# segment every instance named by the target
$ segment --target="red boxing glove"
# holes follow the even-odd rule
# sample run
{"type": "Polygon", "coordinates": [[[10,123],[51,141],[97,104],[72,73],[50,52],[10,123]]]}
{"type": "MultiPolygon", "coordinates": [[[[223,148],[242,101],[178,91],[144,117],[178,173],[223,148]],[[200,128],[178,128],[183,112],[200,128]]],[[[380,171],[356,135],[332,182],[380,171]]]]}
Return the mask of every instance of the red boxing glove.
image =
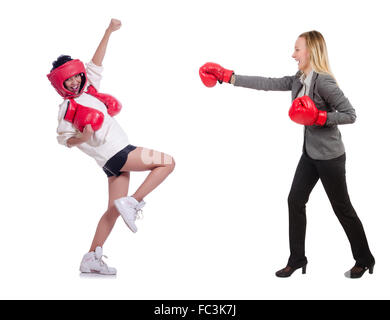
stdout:
{"type": "Polygon", "coordinates": [[[208,62],[201,67],[200,66],[199,73],[200,77],[204,85],[208,87],[212,87],[215,86],[217,80],[220,83],[225,82],[229,83],[234,71],[225,69],[221,66],[215,63],[208,62]]]}
{"type": "Polygon", "coordinates": [[[296,123],[308,126],[315,125],[323,126],[326,122],[327,118],[327,112],[325,111],[318,110],[313,101],[307,95],[302,97],[296,98],[293,102],[291,107],[289,111],[289,115],[292,121],[296,122],[296,123]]]}
{"type": "Polygon", "coordinates": [[[96,88],[91,85],[90,84],[87,91],[85,92],[95,97],[106,105],[108,114],[113,117],[114,116],[118,114],[121,110],[122,106],[120,102],[114,97],[108,94],[100,93],[97,92],[96,88]]]}
{"type": "Polygon", "coordinates": [[[70,122],[82,133],[84,128],[87,124],[90,124],[93,130],[96,131],[100,129],[103,123],[104,117],[103,113],[95,109],[83,106],[77,103],[71,98],[68,103],[68,107],[64,117],[65,120],[70,122]]]}

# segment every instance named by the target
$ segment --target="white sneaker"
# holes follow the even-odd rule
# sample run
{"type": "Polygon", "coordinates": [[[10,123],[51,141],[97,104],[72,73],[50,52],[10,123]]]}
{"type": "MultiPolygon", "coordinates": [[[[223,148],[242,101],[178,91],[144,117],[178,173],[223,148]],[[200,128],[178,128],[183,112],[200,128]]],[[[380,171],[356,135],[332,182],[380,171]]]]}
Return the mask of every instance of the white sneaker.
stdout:
{"type": "Polygon", "coordinates": [[[102,260],[103,257],[108,258],[102,254],[102,248],[97,246],[94,252],[89,252],[85,254],[82,260],[80,267],[80,271],[83,273],[95,273],[107,275],[116,275],[117,272],[115,268],[108,267],[106,263],[102,260]]]}
{"type": "Polygon", "coordinates": [[[115,200],[114,203],[115,206],[125,222],[132,232],[136,233],[137,232],[137,228],[135,224],[136,219],[140,218],[142,214],[142,210],[140,210],[144,207],[145,203],[143,200],[139,202],[134,198],[132,197],[122,197],[122,198],[115,200]]]}

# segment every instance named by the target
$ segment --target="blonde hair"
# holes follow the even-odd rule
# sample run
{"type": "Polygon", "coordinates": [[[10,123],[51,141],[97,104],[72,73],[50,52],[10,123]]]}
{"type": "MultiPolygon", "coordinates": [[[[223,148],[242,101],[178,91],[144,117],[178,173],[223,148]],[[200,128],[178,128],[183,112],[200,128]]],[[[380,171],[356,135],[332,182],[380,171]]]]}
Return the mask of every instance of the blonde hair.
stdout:
{"type": "Polygon", "coordinates": [[[299,37],[303,37],[306,41],[306,45],[310,53],[310,60],[313,70],[318,73],[323,73],[328,74],[335,78],[331,71],[328,56],[326,44],[325,40],[321,33],[315,30],[311,31],[302,33],[299,37]]]}

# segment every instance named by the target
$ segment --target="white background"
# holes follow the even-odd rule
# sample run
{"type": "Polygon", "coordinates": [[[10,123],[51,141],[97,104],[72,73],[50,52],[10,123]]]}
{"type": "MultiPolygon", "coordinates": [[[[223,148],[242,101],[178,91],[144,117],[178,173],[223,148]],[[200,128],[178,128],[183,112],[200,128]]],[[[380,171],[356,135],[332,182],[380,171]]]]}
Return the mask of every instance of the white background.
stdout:
{"type": "MultiPolygon", "coordinates": [[[[1,38],[1,132],[0,299],[45,299],[390,299],[388,272],[390,261],[389,171],[388,92],[389,47],[388,32],[390,25],[385,1],[175,1],[67,1],[14,1],[1,4],[0,16],[1,38]],[[303,276],[298,272],[288,279],[275,278],[274,272],[285,266],[289,255],[287,197],[300,155],[303,138],[302,127],[291,122],[287,114],[290,103],[290,92],[263,92],[219,84],[211,89],[204,87],[198,76],[198,69],[205,62],[212,61],[243,75],[282,76],[295,74],[298,65],[291,57],[298,34],[314,29],[320,31],[327,41],[331,67],[341,88],[357,111],[356,124],[340,127],[347,152],[347,179],[351,200],[364,225],[371,249],[377,261],[375,272],[358,280],[347,279],[343,275],[354,263],[348,241],[332,210],[321,183],[317,184],[307,206],[308,219],[306,249],[309,261],[307,275],[303,276]],[[177,163],[175,171],[165,182],[145,199],[144,220],[138,222],[139,232],[134,236],[120,218],[104,247],[108,264],[119,269],[116,278],[82,277],[77,270],[83,254],[88,251],[97,223],[107,206],[107,179],[95,162],[76,148],[67,149],[56,142],[57,112],[61,99],[45,77],[59,54],[68,54],[85,62],[90,60],[112,17],[122,20],[122,28],[111,36],[104,63],[105,70],[101,90],[117,97],[125,107],[117,119],[128,134],[132,144],[152,148],[173,155],[177,163]]],[[[134,191],[146,176],[147,172],[131,174],[130,193],[134,191]]]]}

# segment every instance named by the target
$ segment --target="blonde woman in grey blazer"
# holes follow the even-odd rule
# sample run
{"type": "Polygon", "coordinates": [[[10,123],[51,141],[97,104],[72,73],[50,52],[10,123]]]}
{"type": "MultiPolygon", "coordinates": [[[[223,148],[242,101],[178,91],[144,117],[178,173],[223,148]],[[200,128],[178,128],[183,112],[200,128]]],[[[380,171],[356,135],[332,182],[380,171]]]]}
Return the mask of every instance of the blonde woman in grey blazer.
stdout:
{"type": "Polygon", "coordinates": [[[299,116],[304,118],[304,137],[303,152],[297,167],[288,198],[290,256],[286,267],[276,272],[277,277],[289,277],[296,270],[302,268],[302,273],[306,273],[307,258],[305,254],[306,211],[305,207],[310,194],[317,182],[321,180],[335,213],[345,231],[351,246],[353,256],[356,262],[353,268],[344,274],[349,278],[359,278],[368,270],[372,274],[375,260],[370,251],[363,226],[350,201],[346,183],[345,168],[345,151],[338,125],[354,123],[356,118],[355,110],[338,86],[333,75],[330,71],[325,40],[319,31],[310,31],[300,35],[296,41],[293,57],[298,63],[299,72],[295,75],[278,78],[269,78],[254,76],[241,76],[214,63],[207,63],[200,68],[199,73],[204,84],[209,87],[214,86],[217,81],[230,83],[235,86],[259,90],[282,91],[292,91],[293,105],[289,112],[298,104],[298,109],[294,112],[301,112],[302,107],[301,100],[314,102],[314,110],[304,110],[299,116]],[[308,111],[311,119],[306,119],[308,111]]]}

